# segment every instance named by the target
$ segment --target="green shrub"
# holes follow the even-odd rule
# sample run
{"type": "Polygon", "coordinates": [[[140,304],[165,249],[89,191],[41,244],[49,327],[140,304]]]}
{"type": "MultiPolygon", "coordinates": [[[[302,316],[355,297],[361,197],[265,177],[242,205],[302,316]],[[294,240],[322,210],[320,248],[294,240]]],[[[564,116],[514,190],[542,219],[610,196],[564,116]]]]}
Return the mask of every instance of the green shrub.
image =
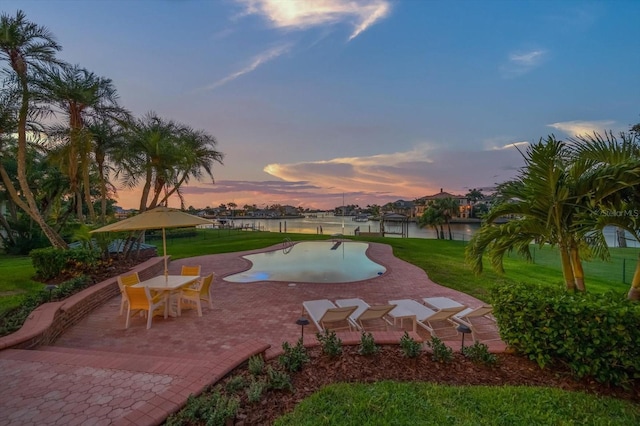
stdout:
{"type": "Polygon", "coordinates": [[[640,309],[640,305],[626,300],[622,295],[607,294],[573,293],[545,287],[520,284],[493,288],[491,292],[494,315],[499,322],[501,338],[514,348],[542,366],[557,362],[567,363],[577,378],[591,377],[598,382],[626,386],[633,380],[640,378],[640,309]]]}
{"type": "Polygon", "coordinates": [[[46,248],[34,249],[29,254],[32,260],[33,265],[38,277],[45,280],[51,279],[61,274],[66,264],[66,254],[67,250],[58,249],[53,247],[48,247],[46,248]]]}
{"type": "Polygon", "coordinates": [[[232,394],[237,392],[242,389],[246,386],[246,382],[244,378],[239,375],[231,377],[226,383],[225,386],[225,391],[232,394]]]}
{"type": "Polygon", "coordinates": [[[405,357],[412,358],[417,358],[421,354],[422,350],[422,345],[414,339],[407,334],[406,330],[400,340],[400,347],[405,357]]]}
{"type": "Polygon", "coordinates": [[[265,363],[265,362],[262,356],[258,355],[254,356],[251,356],[248,361],[248,369],[251,375],[256,376],[261,375],[264,369],[265,363]]]}
{"type": "Polygon", "coordinates": [[[235,397],[230,398],[223,395],[218,392],[213,392],[196,398],[190,395],[184,409],[168,418],[166,422],[166,426],[174,426],[186,424],[204,424],[212,426],[223,426],[227,424],[228,419],[234,419],[240,404],[239,399],[235,397]]]}
{"type": "Polygon", "coordinates": [[[293,389],[290,376],[285,372],[274,369],[269,365],[266,370],[268,379],[268,384],[269,388],[277,390],[287,390],[292,391],[293,389]]]}
{"type": "Polygon", "coordinates": [[[82,249],[64,250],[51,247],[35,249],[30,252],[30,256],[37,276],[41,279],[48,280],[59,276],[65,272],[75,275],[92,272],[97,265],[100,255],[98,251],[89,249],[82,249]]]}
{"type": "Polygon", "coordinates": [[[463,355],[470,360],[475,363],[484,364],[490,366],[494,366],[497,362],[497,356],[489,352],[487,345],[476,341],[473,345],[465,347],[462,350],[463,355]]]}
{"type": "Polygon", "coordinates": [[[248,402],[253,403],[260,401],[262,395],[267,388],[267,384],[263,381],[257,380],[253,380],[250,384],[246,391],[248,402]]]}
{"type": "Polygon", "coordinates": [[[371,333],[362,333],[359,347],[358,352],[360,355],[367,356],[375,354],[381,349],[376,345],[373,337],[371,333]]]}
{"type": "Polygon", "coordinates": [[[432,360],[436,362],[447,363],[453,361],[453,350],[442,342],[442,340],[435,336],[432,336],[431,340],[426,342],[427,346],[431,348],[432,354],[432,360]]]}
{"type": "Polygon", "coordinates": [[[284,353],[277,358],[279,362],[288,372],[295,372],[301,370],[304,364],[309,361],[309,357],[301,339],[299,339],[296,345],[292,347],[288,342],[284,342],[282,346],[284,353]]]}
{"type": "Polygon", "coordinates": [[[324,333],[316,333],[316,337],[320,343],[322,347],[323,353],[327,355],[331,358],[336,357],[342,353],[342,342],[340,338],[336,335],[335,331],[331,330],[325,330],[324,333]]]}

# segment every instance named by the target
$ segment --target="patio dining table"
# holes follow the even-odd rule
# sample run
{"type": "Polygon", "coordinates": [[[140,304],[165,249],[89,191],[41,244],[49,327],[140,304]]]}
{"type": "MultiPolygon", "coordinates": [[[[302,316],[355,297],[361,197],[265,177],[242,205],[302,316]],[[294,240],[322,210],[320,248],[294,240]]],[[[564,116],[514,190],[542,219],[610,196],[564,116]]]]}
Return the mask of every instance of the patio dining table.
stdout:
{"type": "MultiPolygon", "coordinates": [[[[163,293],[165,298],[165,302],[170,308],[171,297],[172,293],[184,287],[192,284],[199,280],[200,276],[167,275],[160,275],[133,285],[133,287],[145,287],[157,292],[163,293]]],[[[179,303],[177,310],[172,312],[169,308],[169,314],[174,317],[180,315],[179,303]]]]}

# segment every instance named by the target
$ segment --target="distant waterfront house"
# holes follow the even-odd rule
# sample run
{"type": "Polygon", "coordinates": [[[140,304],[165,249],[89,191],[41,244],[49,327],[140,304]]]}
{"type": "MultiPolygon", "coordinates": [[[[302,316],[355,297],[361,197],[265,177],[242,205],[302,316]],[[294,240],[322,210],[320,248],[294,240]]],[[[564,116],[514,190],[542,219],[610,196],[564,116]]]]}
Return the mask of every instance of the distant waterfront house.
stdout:
{"type": "Polygon", "coordinates": [[[441,188],[439,193],[423,197],[418,199],[414,210],[414,214],[416,217],[420,217],[428,206],[430,201],[446,198],[452,198],[458,202],[459,207],[458,214],[455,218],[462,219],[466,219],[471,217],[472,208],[473,202],[466,196],[460,195],[456,195],[446,192],[441,188]]]}
{"type": "Polygon", "coordinates": [[[396,201],[385,205],[385,212],[386,214],[390,213],[407,216],[408,217],[415,217],[415,206],[414,202],[410,201],[402,200],[398,200],[396,201]]]}

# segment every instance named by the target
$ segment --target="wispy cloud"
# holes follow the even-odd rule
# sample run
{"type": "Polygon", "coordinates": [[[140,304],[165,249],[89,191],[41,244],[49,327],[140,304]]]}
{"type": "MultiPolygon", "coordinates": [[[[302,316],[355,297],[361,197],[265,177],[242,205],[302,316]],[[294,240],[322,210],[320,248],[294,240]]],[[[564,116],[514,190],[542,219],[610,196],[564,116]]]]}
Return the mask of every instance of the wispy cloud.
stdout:
{"type": "Polygon", "coordinates": [[[612,129],[616,122],[611,120],[591,121],[579,121],[575,121],[559,122],[547,125],[561,131],[571,136],[576,136],[581,135],[592,134],[595,132],[602,133],[612,129]]]}
{"type": "MultiPolygon", "coordinates": [[[[491,187],[498,183],[512,178],[523,164],[522,154],[515,149],[504,149],[462,152],[437,150],[433,144],[423,143],[407,151],[360,157],[345,157],[306,162],[270,164],[263,169],[276,179],[263,181],[217,180],[215,184],[205,183],[190,184],[182,190],[188,206],[215,206],[232,201],[241,206],[245,204],[281,204],[302,205],[306,207],[331,208],[342,203],[343,192],[352,203],[364,205],[373,203],[381,205],[400,199],[410,200],[439,192],[440,188],[452,193],[465,193],[469,187],[491,187]],[[467,174],[460,171],[473,170],[473,177],[471,181],[467,174]]],[[[120,191],[120,204],[124,206],[135,206],[139,199],[139,192],[133,197],[131,191],[120,191]]]]}
{"type": "Polygon", "coordinates": [[[548,51],[543,49],[537,49],[521,52],[514,52],[510,53],[506,63],[499,68],[504,78],[510,78],[523,75],[531,71],[541,65],[548,55],[548,51]]]}
{"type": "Polygon", "coordinates": [[[276,58],[289,51],[291,44],[285,44],[270,49],[254,57],[249,65],[240,70],[235,72],[208,86],[204,87],[205,90],[213,90],[226,84],[238,78],[255,70],[262,65],[276,58]]]}
{"type": "Polygon", "coordinates": [[[530,143],[526,141],[520,141],[522,142],[517,142],[509,143],[501,146],[497,146],[490,148],[493,150],[503,150],[517,148],[528,145],[530,143]]]}
{"type": "Polygon", "coordinates": [[[285,29],[305,29],[316,26],[337,24],[346,22],[353,26],[353,30],[348,40],[352,40],[376,22],[389,15],[392,6],[388,0],[304,0],[296,1],[274,0],[235,0],[245,6],[245,15],[255,14],[262,16],[270,22],[273,27],[285,29]]]}
{"type": "Polygon", "coordinates": [[[283,164],[271,164],[265,167],[264,171],[285,181],[303,181],[317,187],[332,188],[347,192],[355,190],[367,193],[392,194],[397,198],[405,197],[411,199],[437,192],[440,188],[445,187],[454,192],[472,185],[484,185],[489,186],[499,181],[508,179],[522,163],[522,155],[514,149],[491,150],[472,152],[435,151],[430,145],[424,144],[409,151],[363,157],[336,158],[330,160],[283,164]],[[474,169],[474,181],[470,182],[460,171],[474,169]]]}

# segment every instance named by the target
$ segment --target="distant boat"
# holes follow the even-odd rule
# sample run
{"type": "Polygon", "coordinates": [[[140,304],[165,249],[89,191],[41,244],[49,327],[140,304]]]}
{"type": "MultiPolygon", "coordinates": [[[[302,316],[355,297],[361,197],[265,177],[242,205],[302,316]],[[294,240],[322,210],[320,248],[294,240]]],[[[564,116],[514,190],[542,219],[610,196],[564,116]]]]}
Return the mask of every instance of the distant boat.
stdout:
{"type": "Polygon", "coordinates": [[[357,215],[352,218],[353,221],[360,222],[367,222],[369,219],[368,215],[357,215]]]}

